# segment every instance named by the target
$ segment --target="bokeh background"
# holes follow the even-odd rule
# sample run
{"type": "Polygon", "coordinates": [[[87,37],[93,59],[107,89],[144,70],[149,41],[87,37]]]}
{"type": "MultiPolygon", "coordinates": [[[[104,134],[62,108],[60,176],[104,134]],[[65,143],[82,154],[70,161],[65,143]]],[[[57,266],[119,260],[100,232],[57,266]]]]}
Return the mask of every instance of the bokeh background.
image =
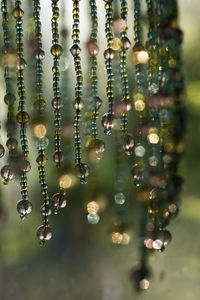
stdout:
{"type": "MultiPolygon", "coordinates": [[[[130,271],[132,267],[137,266],[139,254],[138,223],[138,205],[135,200],[133,191],[128,189],[130,204],[127,208],[127,216],[130,226],[131,243],[125,247],[115,247],[111,245],[109,237],[113,215],[114,214],[108,203],[113,201],[114,179],[114,165],[109,150],[98,167],[99,173],[99,185],[103,201],[107,204],[106,209],[102,212],[99,224],[94,226],[88,225],[84,208],[84,203],[87,199],[87,191],[78,184],[68,194],[68,206],[60,215],[51,219],[52,226],[54,231],[54,238],[44,247],[40,247],[35,236],[35,230],[41,223],[41,217],[39,212],[40,198],[37,174],[37,166],[33,165],[32,174],[30,178],[31,185],[30,194],[35,209],[31,216],[24,222],[20,220],[16,210],[16,204],[21,197],[16,183],[11,183],[9,188],[1,185],[0,245],[0,300],[7,300],[13,299],[20,300],[28,299],[33,300],[54,299],[71,300],[127,300],[134,299],[147,300],[156,299],[198,300],[200,292],[200,241],[199,237],[200,219],[200,186],[199,181],[200,161],[199,157],[200,149],[200,47],[199,29],[200,19],[200,4],[198,0],[179,0],[180,25],[184,32],[183,52],[185,64],[186,88],[187,93],[186,100],[188,111],[188,127],[186,139],[186,152],[180,167],[180,173],[185,179],[184,189],[182,193],[182,203],[179,216],[170,224],[169,229],[173,236],[172,242],[165,252],[156,254],[149,259],[153,274],[149,290],[139,294],[134,291],[132,282],[130,280],[130,271]],[[111,167],[107,168],[108,162],[111,167]]],[[[49,53],[50,41],[50,1],[43,0],[42,13],[45,52],[49,53]]],[[[81,36],[83,43],[88,39],[88,24],[85,17],[86,9],[82,0],[82,8],[81,22],[83,30],[81,36]]],[[[54,166],[49,163],[48,172],[50,192],[54,191],[54,166]]],[[[67,0],[66,5],[67,10],[66,23],[70,27],[71,1],[67,0]]],[[[45,65],[48,75],[51,65],[51,56],[47,55],[45,65]]],[[[36,155],[34,142],[31,144],[31,157],[34,162],[36,155]]],[[[50,99],[52,98],[50,86],[46,83],[45,92],[50,99]]],[[[103,41],[103,17],[100,21],[101,31],[101,37],[103,41]]],[[[5,111],[2,105],[1,114],[1,119],[5,118],[5,111]]],[[[1,102],[4,93],[2,81],[1,83],[1,102]]],[[[68,81],[73,84],[73,71],[68,81]]],[[[51,83],[51,77],[45,79],[51,83]]],[[[1,137],[6,138],[1,130],[1,137]]],[[[28,72],[27,79],[32,75],[28,72]]],[[[1,80],[4,75],[1,71],[1,80]]],[[[84,61],[85,67],[88,61],[84,61]]],[[[106,71],[102,69],[101,74],[106,71]]],[[[99,14],[103,16],[103,11],[99,14]]],[[[73,68],[72,64],[69,68],[73,68]]]]}

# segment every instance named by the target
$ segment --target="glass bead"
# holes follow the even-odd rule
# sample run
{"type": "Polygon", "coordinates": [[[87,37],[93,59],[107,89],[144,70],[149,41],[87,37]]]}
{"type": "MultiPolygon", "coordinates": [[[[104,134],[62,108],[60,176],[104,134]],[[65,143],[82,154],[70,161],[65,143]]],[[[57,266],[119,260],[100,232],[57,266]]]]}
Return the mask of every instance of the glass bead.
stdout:
{"type": "Polygon", "coordinates": [[[89,223],[94,225],[98,223],[100,219],[99,215],[96,213],[91,213],[87,215],[87,218],[89,223]]]}
{"type": "Polygon", "coordinates": [[[66,207],[67,203],[67,201],[66,196],[61,193],[57,193],[53,195],[52,200],[52,204],[53,208],[55,211],[55,213],[66,207]]]}
{"type": "Polygon", "coordinates": [[[149,165],[153,167],[157,166],[158,164],[158,158],[155,156],[151,156],[149,159],[149,165]]]}
{"type": "Polygon", "coordinates": [[[114,197],[115,203],[119,205],[123,205],[124,204],[126,200],[125,195],[121,192],[119,192],[115,194],[114,197]]]}
{"type": "Polygon", "coordinates": [[[27,64],[25,60],[23,58],[19,58],[17,61],[17,69],[21,71],[22,71],[26,68],[27,64]]]}
{"type": "Polygon", "coordinates": [[[4,102],[8,105],[13,105],[15,103],[16,99],[16,97],[11,93],[7,93],[4,98],[4,102]]]}
{"type": "Polygon", "coordinates": [[[5,149],[1,143],[0,146],[0,158],[2,158],[3,157],[5,153],[5,149]]]}
{"type": "Polygon", "coordinates": [[[15,7],[12,13],[13,17],[16,19],[21,19],[24,13],[24,12],[20,7],[16,7],[16,9],[15,7]]]}
{"type": "Polygon", "coordinates": [[[64,160],[64,153],[60,151],[61,152],[55,152],[53,156],[53,158],[54,162],[59,164],[61,162],[64,160]]]}
{"type": "Polygon", "coordinates": [[[113,50],[110,48],[106,49],[104,52],[104,56],[105,60],[113,60],[115,56],[115,54],[114,50],[113,50]]]}
{"type": "Polygon", "coordinates": [[[149,269],[145,266],[143,265],[138,268],[133,270],[131,277],[134,282],[136,288],[142,290],[147,290],[149,288],[150,282],[151,273],[149,269]]]}
{"type": "Polygon", "coordinates": [[[63,50],[61,46],[62,45],[56,44],[54,44],[51,48],[51,54],[56,57],[58,57],[62,55],[63,50]]]}
{"type": "Polygon", "coordinates": [[[16,172],[15,171],[11,166],[7,165],[3,167],[2,167],[1,171],[1,175],[4,180],[7,181],[13,180],[16,176],[16,172]]]}
{"type": "Polygon", "coordinates": [[[115,118],[113,114],[109,113],[105,113],[103,116],[101,121],[102,125],[104,128],[106,132],[110,132],[111,130],[112,129],[113,129],[115,124],[114,123],[115,118]]]}
{"type": "Polygon", "coordinates": [[[62,98],[56,97],[52,100],[52,102],[51,103],[53,108],[55,109],[59,109],[63,107],[63,103],[61,99],[62,98]]]}
{"type": "Polygon", "coordinates": [[[18,145],[18,141],[14,138],[9,138],[6,143],[6,145],[9,151],[14,150],[16,149],[18,145]]]}
{"type": "Polygon", "coordinates": [[[38,111],[43,111],[46,107],[46,101],[43,99],[39,99],[35,101],[33,105],[34,105],[34,109],[38,111]]]}
{"type": "Polygon", "coordinates": [[[90,56],[94,57],[98,55],[99,51],[99,48],[97,44],[96,40],[91,40],[87,43],[86,47],[87,45],[87,50],[90,56]]]}
{"type": "Polygon", "coordinates": [[[90,170],[88,165],[84,163],[82,163],[77,165],[76,166],[76,170],[78,178],[83,179],[86,177],[88,177],[89,173],[90,170]]]}
{"type": "Polygon", "coordinates": [[[86,144],[86,148],[87,154],[90,160],[94,161],[96,160],[100,160],[102,157],[102,155],[105,150],[105,145],[103,141],[99,139],[90,139],[90,140],[88,144],[87,146],[86,144]]]}
{"type": "Polygon", "coordinates": [[[22,200],[18,202],[17,205],[17,210],[20,215],[20,216],[23,220],[24,217],[32,212],[32,203],[26,200],[22,200]]]}
{"type": "Polygon", "coordinates": [[[79,97],[75,98],[75,99],[73,103],[74,109],[77,110],[81,111],[83,109],[84,105],[83,100],[79,97]]]}
{"type": "Polygon", "coordinates": [[[136,156],[139,157],[143,157],[144,156],[146,151],[143,145],[139,143],[135,146],[135,147],[134,151],[136,156]]]}
{"type": "Polygon", "coordinates": [[[36,234],[38,239],[43,242],[50,240],[52,237],[53,232],[51,228],[47,226],[43,225],[41,225],[37,230],[36,234]]]}
{"type": "Polygon", "coordinates": [[[45,155],[39,155],[36,160],[36,161],[38,164],[39,165],[44,167],[45,166],[48,159],[45,155]]]}
{"type": "Polygon", "coordinates": [[[33,57],[37,60],[43,60],[45,57],[45,52],[40,48],[36,49],[33,53],[33,57]]]}
{"type": "Polygon", "coordinates": [[[20,168],[22,172],[26,173],[30,171],[31,170],[31,166],[30,162],[26,160],[22,160],[20,163],[20,168]]]}
{"type": "Polygon", "coordinates": [[[81,52],[81,48],[77,45],[73,45],[70,50],[71,53],[73,57],[79,56],[81,52]]]}
{"type": "Polygon", "coordinates": [[[144,164],[142,163],[138,163],[136,164],[132,167],[131,172],[133,178],[134,184],[138,187],[140,186],[144,179],[144,164]]]}
{"type": "Polygon", "coordinates": [[[20,113],[19,111],[16,117],[18,123],[23,124],[27,123],[28,122],[30,118],[28,113],[24,111],[21,111],[20,113]]]}
{"type": "Polygon", "coordinates": [[[122,45],[122,50],[125,51],[126,51],[130,48],[131,44],[130,40],[126,37],[124,37],[121,39],[122,45]]]}
{"type": "Polygon", "coordinates": [[[131,151],[134,145],[133,135],[130,133],[126,134],[125,134],[123,138],[123,149],[128,152],[131,151]]]}
{"type": "Polygon", "coordinates": [[[94,102],[95,100],[95,109],[98,110],[101,108],[103,102],[99,97],[95,97],[94,102]]]}
{"type": "Polygon", "coordinates": [[[36,146],[38,150],[44,150],[48,147],[49,143],[49,139],[47,137],[43,137],[39,139],[36,141],[36,146]]]}

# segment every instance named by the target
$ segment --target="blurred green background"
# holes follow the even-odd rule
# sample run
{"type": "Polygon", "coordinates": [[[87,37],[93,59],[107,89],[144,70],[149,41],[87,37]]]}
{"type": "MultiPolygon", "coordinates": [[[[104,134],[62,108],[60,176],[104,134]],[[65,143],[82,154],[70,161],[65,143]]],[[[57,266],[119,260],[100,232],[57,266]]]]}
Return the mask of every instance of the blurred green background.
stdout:
{"type": "MultiPolygon", "coordinates": [[[[32,189],[31,196],[35,209],[33,213],[25,222],[21,222],[15,208],[19,197],[19,191],[15,184],[11,183],[12,189],[1,185],[3,203],[0,227],[0,300],[26,300],[60,299],[65,300],[128,300],[133,299],[148,300],[167,299],[186,300],[198,300],[200,292],[200,241],[199,237],[200,219],[200,186],[199,181],[200,161],[199,157],[200,149],[200,44],[199,34],[200,14],[200,2],[196,0],[179,0],[180,24],[184,32],[184,54],[188,112],[189,116],[188,129],[186,139],[186,153],[179,169],[185,180],[180,215],[170,224],[169,229],[173,236],[172,242],[165,252],[156,254],[150,258],[150,265],[154,271],[150,289],[140,294],[136,294],[131,283],[129,273],[131,268],[137,265],[139,255],[137,233],[137,222],[138,216],[133,207],[137,208],[137,204],[133,204],[130,208],[129,214],[132,219],[132,241],[128,246],[116,248],[110,244],[109,237],[112,215],[109,208],[101,215],[101,220],[97,226],[88,226],[84,209],[83,211],[84,193],[79,184],[70,194],[68,206],[58,217],[50,218],[54,232],[54,238],[44,247],[40,247],[35,236],[35,230],[41,223],[41,217],[39,213],[40,195],[32,189]]],[[[105,191],[108,201],[112,201],[112,193],[113,169],[107,170],[108,157],[107,155],[99,168],[103,173],[100,179],[105,191]]],[[[50,170],[50,190],[53,189],[54,171],[50,170]]],[[[37,187],[36,166],[31,181],[37,187]]],[[[32,149],[31,154],[33,160],[36,154],[32,149]]]]}

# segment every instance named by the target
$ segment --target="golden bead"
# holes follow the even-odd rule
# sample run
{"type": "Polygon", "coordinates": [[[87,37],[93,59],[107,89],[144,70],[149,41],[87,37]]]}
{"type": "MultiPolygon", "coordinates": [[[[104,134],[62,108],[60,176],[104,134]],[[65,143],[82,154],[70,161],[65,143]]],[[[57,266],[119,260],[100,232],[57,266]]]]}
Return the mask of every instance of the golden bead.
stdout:
{"type": "Polygon", "coordinates": [[[46,136],[47,130],[45,126],[46,125],[40,124],[39,124],[35,126],[33,130],[34,130],[34,135],[38,138],[40,138],[46,136]]]}
{"type": "Polygon", "coordinates": [[[18,113],[16,117],[18,123],[23,124],[27,123],[28,122],[30,118],[28,113],[23,111],[22,111],[18,113]]]}
{"type": "Polygon", "coordinates": [[[12,14],[15,19],[19,19],[22,18],[22,17],[24,13],[24,12],[20,7],[16,7],[16,9],[15,7],[12,13],[12,14]]]}
{"type": "Polygon", "coordinates": [[[39,165],[44,167],[48,159],[47,158],[45,155],[39,155],[36,160],[36,161],[38,164],[39,165]]]}
{"type": "Polygon", "coordinates": [[[99,209],[99,205],[96,201],[92,201],[88,203],[87,206],[87,210],[89,214],[92,213],[98,213],[99,209]]]}
{"type": "Polygon", "coordinates": [[[59,185],[61,189],[66,189],[72,187],[76,182],[76,176],[72,174],[65,174],[61,176],[59,180],[59,185]]]}
{"type": "Polygon", "coordinates": [[[57,57],[62,55],[63,50],[61,46],[58,44],[54,44],[51,48],[51,53],[52,55],[57,57]]]}

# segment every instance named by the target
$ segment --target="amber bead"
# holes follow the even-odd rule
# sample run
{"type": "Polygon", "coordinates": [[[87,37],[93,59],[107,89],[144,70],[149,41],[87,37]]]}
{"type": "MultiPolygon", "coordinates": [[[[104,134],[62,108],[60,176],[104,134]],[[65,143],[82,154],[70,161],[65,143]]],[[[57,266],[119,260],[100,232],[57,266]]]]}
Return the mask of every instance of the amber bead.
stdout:
{"type": "Polygon", "coordinates": [[[47,158],[45,155],[39,155],[36,160],[36,163],[37,161],[38,165],[42,166],[46,166],[45,165],[48,159],[47,158]]]}
{"type": "Polygon", "coordinates": [[[57,57],[61,56],[63,51],[62,47],[58,44],[54,44],[51,48],[51,54],[56,57],[57,57]]]}
{"type": "Polygon", "coordinates": [[[23,111],[22,111],[18,113],[16,117],[18,123],[23,124],[27,123],[28,122],[30,118],[28,113],[23,111]]]}

